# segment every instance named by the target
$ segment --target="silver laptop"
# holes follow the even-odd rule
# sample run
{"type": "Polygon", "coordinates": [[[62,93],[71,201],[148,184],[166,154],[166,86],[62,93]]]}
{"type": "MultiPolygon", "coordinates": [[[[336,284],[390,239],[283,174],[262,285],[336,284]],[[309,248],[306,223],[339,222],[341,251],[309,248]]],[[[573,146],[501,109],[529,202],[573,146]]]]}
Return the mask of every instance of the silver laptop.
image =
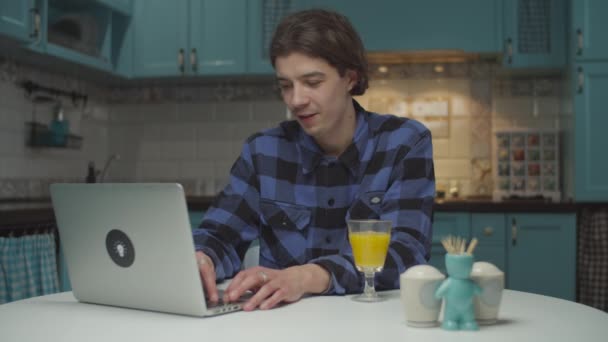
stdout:
{"type": "Polygon", "coordinates": [[[50,190],[62,246],[66,261],[74,296],[82,302],[197,316],[207,316],[227,313],[241,309],[244,302],[210,305],[206,302],[203,288],[195,258],[194,246],[184,193],[181,185],[172,183],[152,184],[131,183],[117,184],[53,184],[50,190]]]}

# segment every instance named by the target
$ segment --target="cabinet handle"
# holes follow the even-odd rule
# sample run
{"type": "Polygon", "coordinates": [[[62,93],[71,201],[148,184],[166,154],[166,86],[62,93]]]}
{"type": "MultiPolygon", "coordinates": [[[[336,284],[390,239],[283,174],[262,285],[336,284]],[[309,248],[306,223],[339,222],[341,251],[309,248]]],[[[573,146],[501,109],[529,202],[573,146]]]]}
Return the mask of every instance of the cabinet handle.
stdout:
{"type": "Polygon", "coordinates": [[[513,58],[513,46],[512,39],[510,38],[508,38],[506,42],[507,64],[508,63],[509,65],[512,64],[513,58]]]}
{"type": "Polygon", "coordinates": [[[38,42],[40,41],[41,23],[41,16],[39,11],[37,8],[33,8],[29,10],[32,16],[33,24],[33,30],[30,34],[30,38],[36,38],[37,43],[38,42]]]}
{"type": "Polygon", "coordinates": [[[192,48],[191,50],[190,57],[190,62],[192,70],[197,70],[198,63],[197,62],[197,50],[196,48],[192,48]]]}
{"type": "Polygon", "coordinates": [[[512,224],[511,228],[512,232],[511,231],[512,241],[512,246],[516,246],[517,242],[517,226],[515,218],[512,219],[512,224]]]}
{"type": "Polygon", "coordinates": [[[488,226],[483,229],[483,232],[484,236],[492,236],[494,231],[492,227],[488,226]]]}
{"type": "Polygon", "coordinates": [[[584,76],[583,69],[582,67],[578,67],[577,71],[578,73],[577,80],[577,91],[580,95],[581,94],[583,93],[584,83],[584,76]]]}
{"type": "Polygon", "coordinates": [[[178,53],[178,57],[177,62],[178,60],[178,66],[181,73],[184,73],[185,69],[184,60],[184,49],[179,49],[178,53]]]}
{"type": "Polygon", "coordinates": [[[577,29],[577,50],[576,54],[579,56],[581,56],[583,52],[583,34],[581,29],[577,29]]]}

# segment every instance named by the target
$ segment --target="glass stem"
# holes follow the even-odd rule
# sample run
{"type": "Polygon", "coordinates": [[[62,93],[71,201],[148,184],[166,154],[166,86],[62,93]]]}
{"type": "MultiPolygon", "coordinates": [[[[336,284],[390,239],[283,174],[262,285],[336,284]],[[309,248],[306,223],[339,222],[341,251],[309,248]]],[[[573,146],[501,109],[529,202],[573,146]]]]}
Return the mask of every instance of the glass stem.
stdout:
{"type": "Polygon", "coordinates": [[[365,272],[365,281],[364,294],[368,297],[376,297],[377,295],[375,290],[374,279],[374,272],[365,272]]]}

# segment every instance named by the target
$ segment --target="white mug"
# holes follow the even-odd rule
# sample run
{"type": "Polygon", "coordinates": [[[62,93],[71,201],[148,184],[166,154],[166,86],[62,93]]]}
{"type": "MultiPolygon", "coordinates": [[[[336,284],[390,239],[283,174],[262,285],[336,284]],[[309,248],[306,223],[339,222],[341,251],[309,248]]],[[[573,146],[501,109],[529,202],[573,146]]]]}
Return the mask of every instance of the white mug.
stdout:
{"type": "Polygon", "coordinates": [[[403,307],[407,324],[414,327],[432,327],[438,325],[438,319],[441,307],[441,300],[434,297],[434,293],[445,277],[441,272],[432,266],[428,265],[416,265],[406,270],[400,277],[400,288],[401,300],[403,307]]]}
{"type": "Polygon", "coordinates": [[[493,264],[486,262],[475,262],[471,274],[471,279],[479,285],[482,289],[481,295],[474,297],[475,318],[479,324],[494,324],[497,320],[503,289],[504,291],[504,273],[493,264]]]}

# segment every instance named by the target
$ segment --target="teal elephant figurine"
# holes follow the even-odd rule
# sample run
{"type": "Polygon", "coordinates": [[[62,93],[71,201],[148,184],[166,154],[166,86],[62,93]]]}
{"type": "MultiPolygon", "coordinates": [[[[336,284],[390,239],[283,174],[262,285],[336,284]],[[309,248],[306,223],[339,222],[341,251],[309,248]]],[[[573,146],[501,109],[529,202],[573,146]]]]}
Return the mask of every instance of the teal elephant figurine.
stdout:
{"type": "Polygon", "coordinates": [[[473,302],[473,296],[481,294],[481,288],[469,278],[473,265],[474,257],[470,254],[452,254],[448,253],[445,257],[448,278],[442,282],[435,292],[435,297],[439,299],[443,298],[445,302],[442,328],[448,330],[477,330],[479,329],[476,321],[473,302]]]}

